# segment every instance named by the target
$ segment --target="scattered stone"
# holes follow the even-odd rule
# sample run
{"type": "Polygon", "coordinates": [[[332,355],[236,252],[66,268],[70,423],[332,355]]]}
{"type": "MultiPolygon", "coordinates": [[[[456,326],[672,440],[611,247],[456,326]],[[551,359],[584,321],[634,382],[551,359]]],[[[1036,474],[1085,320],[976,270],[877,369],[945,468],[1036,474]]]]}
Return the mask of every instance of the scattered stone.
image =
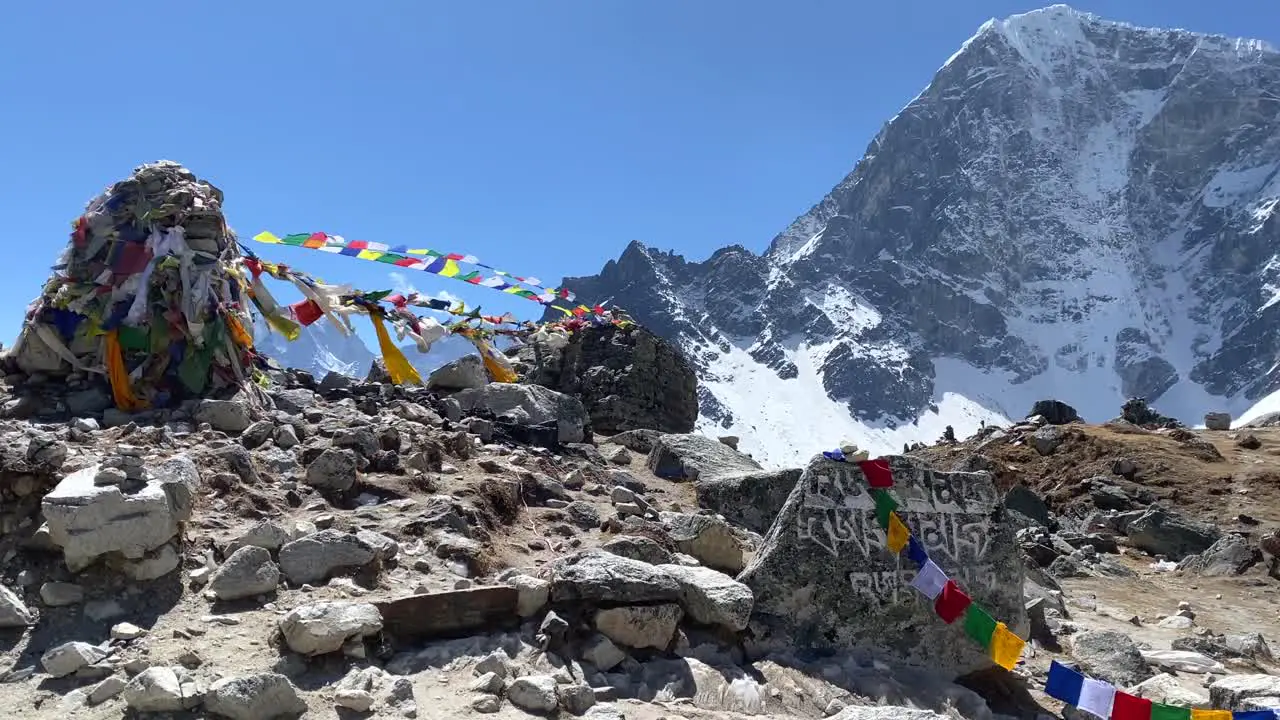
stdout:
{"type": "Polygon", "coordinates": [[[683,611],[677,603],[640,606],[627,606],[597,610],[594,620],[596,629],[617,643],[634,648],[647,648],[666,649],[670,643],[680,620],[683,616],[683,611]]]}
{"type": "Polygon", "coordinates": [[[1242,433],[1236,440],[1236,445],[1242,449],[1255,450],[1261,447],[1262,443],[1258,437],[1252,433],[1242,433]]]}
{"type": "Polygon", "coordinates": [[[4,586],[0,584],[0,628],[7,628],[24,627],[33,623],[35,618],[33,614],[16,594],[4,586]]]}
{"type": "Polygon", "coordinates": [[[227,601],[235,600],[275,592],[281,577],[280,569],[272,560],[269,550],[255,545],[247,545],[235,551],[213,574],[207,586],[217,599],[227,601]]]}
{"type": "Polygon", "coordinates": [[[753,607],[754,597],[750,588],[713,569],[701,567],[689,567],[671,564],[657,567],[676,580],[681,586],[681,604],[690,618],[702,624],[723,626],[735,632],[745,629],[753,607]]]}
{"type": "Polygon", "coordinates": [[[1218,412],[1209,412],[1204,415],[1204,422],[1207,429],[1213,431],[1226,431],[1230,430],[1232,419],[1230,413],[1218,412]]]}
{"type": "Polygon", "coordinates": [[[1032,434],[1029,441],[1039,454],[1043,456],[1051,455],[1065,440],[1066,436],[1061,429],[1053,425],[1050,425],[1039,429],[1032,434]]]}
{"type": "Polygon", "coordinates": [[[382,631],[382,619],[377,607],[368,603],[336,602],[323,602],[296,608],[280,619],[279,627],[289,648],[297,653],[310,656],[336,652],[350,639],[367,637],[382,631]]]}
{"type": "Polygon", "coordinates": [[[1027,417],[1042,416],[1049,425],[1063,425],[1079,421],[1080,417],[1075,408],[1063,402],[1055,400],[1041,400],[1036,402],[1027,417]]]}
{"type": "Polygon", "coordinates": [[[556,691],[557,683],[553,677],[546,675],[528,675],[514,680],[506,691],[507,699],[514,705],[529,712],[538,713],[548,713],[557,709],[558,703],[556,691]]]}
{"type": "Polygon", "coordinates": [[[136,639],[147,633],[144,629],[134,624],[125,622],[116,624],[111,628],[110,633],[111,638],[115,640],[122,640],[127,641],[136,639]]]}
{"type": "Polygon", "coordinates": [[[107,653],[99,647],[77,641],[71,641],[55,647],[45,652],[41,657],[41,664],[47,674],[55,678],[63,677],[72,674],[84,667],[97,663],[106,657],[107,653]]]}
{"type": "Polygon", "coordinates": [[[651,565],[600,550],[588,550],[560,559],[543,571],[549,573],[551,602],[557,603],[581,601],[595,603],[658,602],[679,600],[680,586],[673,578],[651,565]]]}
{"type": "Polygon", "coordinates": [[[238,400],[220,400],[206,399],[200,401],[194,414],[194,419],[199,423],[209,423],[214,429],[233,435],[241,433],[251,425],[251,418],[249,408],[246,404],[238,400]]]}
{"type": "Polygon", "coordinates": [[[92,705],[98,705],[117,696],[123,691],[127,684],[125,679],[115,675],[111,675],[100,682],[90,690],[86,699],[87,704],[92,705]]]}
{"type": "Polygon", "coordinates": [[[679,551],[690,555],[709,567],[736,575],[745,567],[745,551],[744,542],[725,521],[706,515],[693,515],[677,513],[662,513],[661,518],[667,528],[669,536],[679,551]]]}
{"type": "Polygon", "coordinates": [[[798,468],[774,471],[764,470],[700,476],[695,485],[699,506],[723,517],[730,523],[762,535],[766,534],[801,477],[802,470],[798,468]]]}
{"type": "Polygon", "coordinates": [[[583,715],[595,704],[596,700],[592,686],[581,683],[556,685],[556,693],[559,707],[570,714],[575,715],[583,715]]]}
{"type": "Polygon", "coordinates": [[[449,391],[456,391],[483,387],[488,384],[488,377],[480,355],[467,355],[456,360],[449,362],[433,371],[427,379],[427,388],[449,391]]]}
{"type": "Polygon", "coordinates": [[[289,679],[281,674],[267,672],[245,676],[224,678],[216,681],[210,686],[205,701],[205,708],[208,712],[234,720],[273,720],[301,715],[307,711],[307,706],[289,679]]]}
{"type": "Polygon", "coordinates": [[[660,435],[656,440],[647,460],[648,468],[660,477],[671,480],[695,482],[702,478],[709,480],[730,474],[762,471],[760,465],[753,460],[712,438],[697,434],[660,435]]]}
{"type": "Polygon", "coordinates": [[[298,585],[326,580],[341,569],[362,567],[375,560],[377,552],[355,534],[328,529],[305,536],[283,546],[279,553],[279,567],[293,584],[298,585]]]}
{"type": "Polygon", "coordinates": [[[127,683],[122,693],[128,707],[138,712],[177,712],[190,709],[199,705],[203,698],[198,685],[182,668],[160,667],[153,667],[143,670],[127,683]]]}
{"type": "Polygon", "coordinates": [[[1247,698],[1280,696],[1280,677],[1262,674],[1228,676],[1215,681],[1209,687],[1210,702],[1214,708],[1239,708],[1247,698]]]}
{"type": "Polygon", "coordinates": [[[650,538],[639,536],[620,535],[604,543],[600,549],[619,556],[653,565],[664,565],[672,562],[672,553],[650,538]]]}
{"type": "Polygon", "coordinates": [[[1130,545],[1154,555],[1163,555],[1172,560],[1180,560],[1188,555],[1203,552],[1212,546],[1220,537],[1219,531],[1211,526],[1188,518],[1159,506],[1152,506],[1136,518],[1128,522],[1125,531],[1128,536],[1130,545]]]}
{"type": "Polygon", "coordinates": [[[606,672],[612,669],[627,659],[626,653],[620,649],[607,637],[601,634],[596,634],[585,644],[582,656],[584,660],[589,662],[602,672],[606,672]]]}
{"type": "Polygon", "coordinates": [[[1186,556],[1178,566],[1179,570],[1209,577],[1219,577],[1240,575],[1262,559],[1261,551],[1253,546],[1242,536],[1235,534],[1228,534],[1223,536],[1201,554],[1186,556]]]}
{"type": "Polygon", "coordinates": [[[1112,631],[1087,631],[1074,636],[1071,643],[1072,653],[1087,674],[1119,686],[1130,686],[1147,679],[1153,674],[1133,640],[1123,633],[1112,631]]]}
{"type": "Polygon", "coordinates": [[[307,484],[322,491],[345,492],[349,490],[356,484],[358,477],[358,464],[356,452],[347,448],[330,448],[325,450],[308,465],[305,478],[307,484]]]}

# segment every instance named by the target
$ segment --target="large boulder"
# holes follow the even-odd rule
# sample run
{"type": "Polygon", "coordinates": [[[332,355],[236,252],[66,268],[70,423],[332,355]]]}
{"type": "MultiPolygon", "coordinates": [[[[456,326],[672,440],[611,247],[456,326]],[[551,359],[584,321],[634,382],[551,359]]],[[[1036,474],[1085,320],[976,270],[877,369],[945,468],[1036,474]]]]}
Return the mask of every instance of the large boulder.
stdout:
{"type": "Polygon", "coordinates": [[[700,475],[694,485],[699,506],[721,515],[732,524],[763,534],[767,532],[801,477],[802,469],[797,468],[774,471],[766,470],[733,473],[725,475],[713,473],[708,477],[700,475]]]}
{"type": "Polygon", "coordinates": [[[575,398],[538,385],[531,385],[504,383],[490,383],[483,387],[463,390],[453,396],[465,412],[485,411],[499,418],[506,418],[520,425],[535,426],[553,422],[558,431],[558,441],[562,443],[575,443],[584,441],[587,416],[581,402],[575,398]]]}
{"type": "Polygon", "coordinates": [[[1130,545],[1154,555],[1163,555],[1174,561],[1180,560],[1188,555],[1206,551],[1220,539],[1220,532],[1213,526],[1188,518],[1159,506],[1152,506],[1139,516],[1130,521],[1125,528],[1130,545]]]}
{"type": "Polygon", "coordinates": [[[95,477],[102,466],[94,465],[67,475],[42,501],[43,514],[48,524],[50,540],[63,550],[66,564],[74,573],[82,570],[100,556],[117,553],[130,560],[142,560],[150,552],[167,544],[178,532],[180,525],[191,517],[200,474],[195,465],[187,456],[176,456],[152,469],[150,480],[135,490],[115,485],[95,485],[95,477]]]}
{"type": "Polygon", "coordinates": [[[757,472],[763,470],[757,462],[716,439],[697,434],[668,434],[657,438],[647,460],[648,468],[660,477],[678,481],[710,480],[734,474],[757,472]]]}
{"type": "Polygon", "coordinates": [[[595,432],[610,434],[636,429],[654,429],[669,433],[691,432],[700,413],[695,370],[673,346],[642,327],[634,326],[624,329],[609,325],[583,327],[566,339],[559,335],[528,343],[518,354],[527,381],[577,397],[585,407],[595,432]]]}
{"type": "MultiPolygon", "coordinates": [[[[737,579],[754,591],[755,604],[748,631],[754,636],[747,650],[758,657],[770,652],[841,651],[857,648],[880,648],[907,662],[958,675],[992,665],[987,652],[966,637],[961,621],[949,626],[937,617],[932,603],[908,585],[915,575],[914,565],[905,557],[888,552],[885,531],[879,527],[866,479],[857,464],[832,462],[818,455],[810,462],[753,560],[737,579]]],[[[1023,568],[1011,521],[1007,517],[992,477],[986,473],[938,472],[911,457],[889,456],[895,484],[889,491],[901,506],[898,513],[932,559],[981,606],[1023,638],[1029,630],[1023,598],[1023,568]]]]}
{"type": "Polygon", "coordinates": [[[1240,575],[1262,559],[1261,551],[1252,545],[1245,537],[1237,534],[1229,534],[1223,536],[1203,553],[1186,557],[1178,566],[1179,570],[1198,574],[1203,576],[1216,577],[1240,575]]]}

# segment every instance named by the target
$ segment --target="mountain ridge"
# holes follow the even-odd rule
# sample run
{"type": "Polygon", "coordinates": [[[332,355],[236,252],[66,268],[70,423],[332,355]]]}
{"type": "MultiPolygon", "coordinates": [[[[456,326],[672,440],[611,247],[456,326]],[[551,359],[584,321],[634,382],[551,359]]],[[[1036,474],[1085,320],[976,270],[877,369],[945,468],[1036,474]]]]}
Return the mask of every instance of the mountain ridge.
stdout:
{"type": "Polygon", "coordinates": [[[986,23],[939,70],[931,83],[879,131],[854,169],[756,254],[739,245],[719,249],[701,263],[633,241],[596,276],[564,280],[580,296],[611,300],[681,348],[700,370],[703,429],[743,435],[745,448],[779,462],[794,462],[847,436],[880,452],[935,438],[949,424],[961,433],[1020,415],[1040,396],[1073,397],[1087,387],[1080,411],[1095,420],[1113,416],[1127,395],[1145,395],[1186,422],[1211,409],[1243,410],[1280,388],[1278,312],[1280,259],[1270,251],[1280,233],[1280,124],[1267,89],[1280,83],[1280,57],[1268,43],[1174,30],[1142,28],[1056,6],[986,23]],[[780,418],[817,417],[789,431],[780,418]]]}

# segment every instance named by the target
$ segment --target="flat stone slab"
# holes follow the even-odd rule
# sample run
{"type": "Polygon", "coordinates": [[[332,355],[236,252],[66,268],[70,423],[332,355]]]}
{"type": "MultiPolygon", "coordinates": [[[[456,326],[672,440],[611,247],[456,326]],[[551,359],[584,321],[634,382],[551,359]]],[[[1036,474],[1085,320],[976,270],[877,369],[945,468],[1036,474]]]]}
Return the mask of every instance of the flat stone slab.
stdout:
{"type": "Polygon", "coordinates": [[[388,601],[374,603],[382,614],[385,631],[399,638],[426,638],[464,635],[478,629],[517,625],[520,620],[517,610],[519,593],[515,587],[502,585],[480,587],[415,595],[388,601]]]}

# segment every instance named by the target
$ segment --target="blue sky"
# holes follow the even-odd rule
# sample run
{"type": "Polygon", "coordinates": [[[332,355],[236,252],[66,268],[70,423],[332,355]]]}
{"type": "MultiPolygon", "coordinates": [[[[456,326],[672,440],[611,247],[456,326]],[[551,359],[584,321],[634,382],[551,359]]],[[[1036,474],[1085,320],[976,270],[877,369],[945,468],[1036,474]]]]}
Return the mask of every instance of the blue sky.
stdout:
{"type": "MultiPolygon", "coordinates": [[[[595,273],[633,238],[701,260],[717,247],[737,242],[757,251],[852,169],[875,132],[929,82],[934,72],[984,20],[1040,7],[1047,2],[940,0],[860,2],[853,0],[537,0],[489,2],[274,0],[183,3],[134,0],[113,3],[69,1],[13,4],[0,24],[0,188],[9,281],[0,285],[0,340],[11,341],[85,202],[140,163],[161,158],[178,160],[225,191],[228,220],[242,234],[324,231],[348,237],[469,253],[496,267],[555,283],[563,276],[595,273]]],[[[1134,23],[1280,40],[1280,17],[1255,0],[1116,0],[1074,3],[1076,8],[1134,23]]],[[[259,247],[265,257],[368,290],[393,286],[384,266],[300,249],[259,247]]],[[[421,272],[405,278],[424,293],[447,290],[488,310],[537,315],[538,306],[421,272]]]]}

